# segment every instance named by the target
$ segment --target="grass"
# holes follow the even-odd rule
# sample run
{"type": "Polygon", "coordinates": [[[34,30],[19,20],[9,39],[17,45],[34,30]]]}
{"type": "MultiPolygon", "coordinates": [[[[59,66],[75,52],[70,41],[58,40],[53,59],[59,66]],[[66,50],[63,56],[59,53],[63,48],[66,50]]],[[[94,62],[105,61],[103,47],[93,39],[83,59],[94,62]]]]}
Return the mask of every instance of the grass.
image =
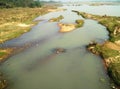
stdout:
{"type": "MultiPolygon", "coordinates": [[[[41,8],[16,8],[4,9],[0,9],[0,43],[4,43],[6,41],[20,36],[24,33],[30,31],[31,27],[37,23],[38,22],[33,22],[34,18],[35,18],[40,15],[43,15],[49,12],[49,9],[58,9],[54,6],[46,6],[48,5],[44,6],[41,8]]],[[[1,49],[0,47],[0,60],[4,60],[5,57],[9,55],[9,51],[10,53],[11,51],[7,49],[1,49]]]]}
{"type": "Polygon", "coordinates": [[[6,52],[0,52],[0,57],[6,55],[6,52]]]}
{"type": "Polygon", "coordinates": [[[55,18],[52,18],[48,21],[54,22],[58,22],[63,19],[65,18],[61,15],[55,18]]]}
{"type": "Polygon", "coordinates": [[[26,23],[30,22],[31,24],[32,18],[33,20],[36,16],[41,15],[47,13],[47,9],[46,11],[45,8],[13,8],[11,9],[0,9],[1,16],[0,17],[0,24],[2,24],[12,22],[17,22],[26,23]]]}
{"type": "Polygon", "coordinates": [[[76,23],[76,28],[79,28],[83,26],[84,22],[83,20],[79,19],[75,21],[76,23]]]}
{"type": "MultiPolygon", "coordinates": [[[[33,19],[38,16],[41,15],[45,14],[49,12],[49,9],[56,9],[56,7],[52,6],[45,6],[41,8],[16,8],[4,9],[0,9],[0,44],[3,43],[8,40],[18,37],[24,33],[30,31],[31,27],[32,26],[37,23],[32,21],[34,20],[33,19]]],[[[4,61],[11,53],[12,55],[13,49],[8,48],[6,49],[0,48],[0,63],[4,61]]],[[[5,79],[2,78],[4,77],[0,75],[0,89],[5,89],[7,85],[7,83],[5,79]]]]}
{"type": "Polygon", "coordinates": [[[100,52],[98,53],[102,54],[103,58],[107,59],[107,58],[111,57],[115,57],[120,54],[119,51],[112,49],[109,48],[103,45],[96,44],[94,47],[95,49],[95,51],[100,52]]]}
{"type": "Polygon", "coordinates": [[[77,14],[82,16],[83,17],[89,19],[87,18],[97,20],[99,23],[105,26],[106,26],[106,27],[109,32],[110,39],[108,39],[112,42],[114,42],[120,40],[120,17],[112,16],[105,16],[107,15],[102,16],[89,14],[82,12],[78,12],[76,11],[77,14]],[[115,35],[115,31],[119,31],[116,33],[115,35]]]}
{"type": "Polygon", "coordinates": [[[115,82],[115,83],[119,85],[120,83],[120,75],[119,77],[120,73],[120,63],[112,63],[109,67],[108,72],[109,74],[115,82]]]}
{"type": "Polygon", "coordinates": [[[5,57],[6,59],[7,57],[11,52],[12,54],[13,49],[9,48],[6,49],[0,48],[0,63],[4,61],[5,57]]]}
{"type": "Polygon", "coordinates": [[[30,29],[30,27],[23,27],[17,26],[17,23],[13,23],[15,24],[4,26],[5,27],[1,27],[0,33],[1,33],[0,37],[0,41],[1,43],[6,41],[7,40],[17,37],[24,33],[29,31],[30,29]]]}
{"type": "Polygon", "coordinates": [[[10,9],[0,9],[0,25],[1,23],[0,28],[0,34],[1,32],[0,37],[0,43],[2,43],[6,41],[7,40],[9,40],[13,38],[17,37],[26,32],[29,31],[32,25],[32,24],[36,24],[32,22],[34,21],[33,20],[34,18],[40,15],[42,15],[46,13],[48,13],[48,11],[44,8],[14,8],[10,9]],[[19,24],[20,24],[29,25],[27,26],[19,26],[19,24]]]}

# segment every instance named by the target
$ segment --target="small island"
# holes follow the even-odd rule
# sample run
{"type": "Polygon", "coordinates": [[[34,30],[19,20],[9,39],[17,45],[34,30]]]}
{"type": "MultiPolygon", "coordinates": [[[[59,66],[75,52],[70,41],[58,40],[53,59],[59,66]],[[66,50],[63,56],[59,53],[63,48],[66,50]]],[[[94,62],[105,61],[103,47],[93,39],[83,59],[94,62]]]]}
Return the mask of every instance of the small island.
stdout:
{"type": "Polygon", "coordinates": [[[84,12],[74,11],[73,9],[73,12],[77,13],[77,14],[82,16],[83,18],[88,19],[92,19],[98,21],[98,22],[106,27],[109,33],[109,37],[108,41],[106,41],[102,44],[97,43],[95,42],[91,42],[87,47],[87,49],[91,51],[93,53],[101,56],[104,60],[103,59],[106,69],[107,67],[108,74],[114,81],[116,85],[118,85],[119,88],[120,84],[120,17],[112,16],[103,15],[103,16],[89,14],[84,12]]]}
{"type": "Polygon", "coordinates": [[[65,18],[61,15],[55,18],[52,18],[48,21],[53,22],[58,22],[63,19],[65,18]]]}
{"type": "Polygon", "coordinates": [[[78,19],[74,22],[76,22],[76,26],[74,27],[78,28],[82,27],[84,23],[84,20],[78,19]]]}
{"type": "Polygon", "coordinates": [[[70,24],[58,23],[58,25],[60,28],[59,32],[69,32],[75,29],[75,27],[76,29],[75,24],[70,24]]]}
{"type": "Polygon", "coordinates": [[[58,32],[64,32],[62,33],[66,32],[69,32],[75,30],[77,28],[79,28],[83,26],[84,22],[83,20],[79,19],[74,22],[77,24],[70,24],[58,23],[59,28],[60,26],[60,31],[58,32]]]}
{"type": "MultiPolygon", "coordinates": [[[[58,23],[59,28],[60,26],[60,31],[58,31],[64,33],[65,32],[69,32],[75,30],[77,28],[79,28],[83,26],[84,22],[83,20],[79,19],[78,18],[75,22],[75,24],[70,23],[66,24],[68,23],[58,23]]],[[[59,16],[58,17],[49,19],[50,22],[61,22],[59,21],[65,18],[61,15],[59,16]]]]}

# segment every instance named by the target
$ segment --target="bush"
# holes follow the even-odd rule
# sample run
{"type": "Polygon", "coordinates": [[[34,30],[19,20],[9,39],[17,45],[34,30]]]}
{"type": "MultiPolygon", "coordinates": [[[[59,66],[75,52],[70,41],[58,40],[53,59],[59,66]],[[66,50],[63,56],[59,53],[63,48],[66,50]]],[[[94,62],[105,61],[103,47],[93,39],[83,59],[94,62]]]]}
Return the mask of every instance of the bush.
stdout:
{"type": "Polygon", "coordinates": [[[120,85],[120,63],[113,63],[109,66],[108,71],[109,76],[110,75],[117,85],[120,85]]]}
{"type": "Polygon", "coordinates": [[[1,0],[0,3],[0,8],[7,8],[20,7],[32,7],[30,8],[37,7],[41,7],[41,2],[38,0],[1,0]]]}
{"type": "Polygon", "coordinates": [[[80,19],[75,21],[78,25],[79,24],[84,23],[82,22],[84,21],[80,19]]]}
{"type": "Polygon", "coordinates": [[[80,19],[79,19],[74,22],[78,23],[76,24],[76,28],[82,27],[84,23],[84,21],[80,19]]]}

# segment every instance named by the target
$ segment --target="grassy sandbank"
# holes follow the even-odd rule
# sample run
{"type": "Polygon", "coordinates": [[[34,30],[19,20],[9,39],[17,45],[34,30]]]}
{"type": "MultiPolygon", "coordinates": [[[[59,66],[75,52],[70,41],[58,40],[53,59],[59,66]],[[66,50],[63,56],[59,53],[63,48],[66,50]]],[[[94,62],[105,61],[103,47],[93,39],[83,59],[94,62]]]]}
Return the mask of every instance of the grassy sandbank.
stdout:
{"type": "Polygon", "coordinates": [[[75,24],[68,24],[62,23],[58,23],[58,25],[60,28],[59,32],[65,33],[63,32],[69,32],[75,30],[77,28],[79,28],[83,26],[84,22],[84,20],[79,19],[75,21],[75,24]]]}
{"type": "Polygon", "coordinates": [[[48,21],[53,22],[58,22],[63,19],[65,18],[61,15],[55,18],[52,18],[48,21]]]}
{"type": "Polygon", "coordinates": [[[19,36],[24,33],[29,31],[32,25],[34,24],[32,20],[36,17],[40,15],[42,15],[48,12],[45,8],[14,8],[10,9],[0,9],[0,16],[1,14],[0,19],[0,25],[1,23],[0,28],[0,34],[1,32],[0,37],[0,43],[2,43],[6,41],[6,40],[10,40],[11,39],[19,36]]]}
{"type": "Polygon", "coordinates": [[[108,72],[108,73],[110,76],[119,87],[120,85],[120,17],[112,16],[108,16],[106,15],[102,16],[90,14],[82,12],[77,11],[73,11],[75,12],[79,15],[80,15],[85,18],[87,19],[91,19],[99,21],[98,22],[106,27],[109,33],[109,37],[108,41],[104,42],[104,44],[99,44],[95,42],[91,43],[87,46],[89,50],[93,52],[94,54],[98,54],[102,56],[105,62],[108,72]]]}
{"type": "Polygon", "coordinates": [[[75,30],[77,28],[79,28],[83,26],[84,22],[85,21],[81,19],[77,19],[75,22],[75,24],[69,23],[61,23],[60,21],[65,18],[61,15],[60,16],[51,18],[51,19],[48,20],[51,22],[58,22],[58,25],[60,28],[59,32],[65,33],[63,32],[69,32],[75,30]]]}

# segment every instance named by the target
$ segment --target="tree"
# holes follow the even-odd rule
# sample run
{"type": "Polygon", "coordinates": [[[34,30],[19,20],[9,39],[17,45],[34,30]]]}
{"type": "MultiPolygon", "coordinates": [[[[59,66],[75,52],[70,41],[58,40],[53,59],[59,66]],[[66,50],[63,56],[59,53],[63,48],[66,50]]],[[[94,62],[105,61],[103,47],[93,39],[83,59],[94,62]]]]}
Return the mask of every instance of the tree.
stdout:
{"type": "Polygon", "coordinates": [[[39,0],[0,0],[0,8],[5,8],[18,7],[41,7],[41,4],[39,0]]]}

